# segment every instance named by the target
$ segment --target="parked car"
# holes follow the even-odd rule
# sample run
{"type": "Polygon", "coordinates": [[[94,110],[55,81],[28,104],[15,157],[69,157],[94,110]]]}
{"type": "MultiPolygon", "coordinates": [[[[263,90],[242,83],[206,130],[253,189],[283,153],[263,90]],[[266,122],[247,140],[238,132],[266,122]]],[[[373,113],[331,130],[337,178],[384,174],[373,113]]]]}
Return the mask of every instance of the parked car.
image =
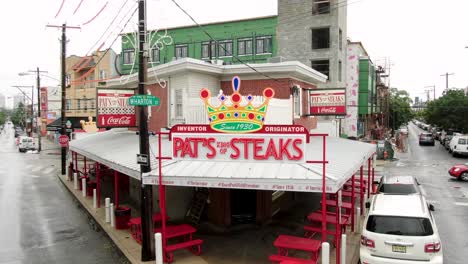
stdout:
{"type": "Polygon", "coordinates": [[[371,203],[366,203],[369,212],[364,221],[362,231],[360,246],[360,263],[366,263],[379,264],[414,263],[443,264],[443,252],[440,238],[432,212],[434,209],[434,205],[428,205],[423,195],[397,195],[377,194],[372,197],[371,203]]]}
{"type": "Polygon", "coordinates": [[[419,194],[421,193],[418,182],[416,178],[410,175],[384,175],[381,179],[377,188],[377,193],[394,194],[419,194]]]}
{"type": "Polygon", "coordinates": [[[464,163],[466,164],[462,164],[454,165],[448,172],[450,175],[458,179],[459,180],[468,181],[468,163],[464,163]]]}
{"type": "Polygon", "coordinates": [[[434,146],[435,145],[435,141],[433,136],[432,133],[421,133],[419,136],[419,145],[427,144],[430,145],[434,146]]]}
{"type": "Polygon", "coordinates": [[[406,127],[401,127],[399,130],[401,134],[407,135],[408,133],[408,128],[406,127]]]}
{"type": "Polygon", "coordinates": [[[442,143],[443,146],[448,150],[449,150],[449,144],[453,136],[454,135],[446,135],[443,140],[442,143]]]}
{"type": "Polygon", "coordinates": [[[449,145],[450,151],[455,158],[458,155],[468,155],[468,136],[464,136],[458,135],[452,138],[449,145]]]}
{"type": "Polygon", "coordinates": [[[20,137],[18,146],[19,152],[25,152],[28,150],[33,150],[35,149],[35,145],[34,140],[32,137],[20,137]]]}

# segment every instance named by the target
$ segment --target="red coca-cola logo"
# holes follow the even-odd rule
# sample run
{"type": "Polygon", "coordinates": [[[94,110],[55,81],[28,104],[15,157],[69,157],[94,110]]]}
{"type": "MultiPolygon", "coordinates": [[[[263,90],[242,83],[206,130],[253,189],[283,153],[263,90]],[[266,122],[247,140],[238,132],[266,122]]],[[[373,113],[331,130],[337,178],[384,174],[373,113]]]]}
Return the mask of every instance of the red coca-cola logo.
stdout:
{"type": "Polygon", "coordinates": [[[119,118],[113,117],[112,116],[107,119],[107,124],[112,125],[130,125],[131,121],[131,117],[127,116],[117,117],[119,118]]]}

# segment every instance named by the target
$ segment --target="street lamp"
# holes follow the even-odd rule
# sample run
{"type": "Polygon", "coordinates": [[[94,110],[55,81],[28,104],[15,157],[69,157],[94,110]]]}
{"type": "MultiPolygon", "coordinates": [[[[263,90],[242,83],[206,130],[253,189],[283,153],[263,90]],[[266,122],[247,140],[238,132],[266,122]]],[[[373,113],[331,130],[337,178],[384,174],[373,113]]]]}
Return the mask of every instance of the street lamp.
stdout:
{"type": "MultiPolygon", "coordinates": [[[[40,107],[40,75],[43,73],[49,73],[46,71],[40,71],[38,66],[35,71],[30,70],[27,72],[22,72],[17,75],[21,76],[30,75],[36,74],[37,82],[37,105],[37,121],[38,119],[36,126],[38,137],[38,152],[42,151],[41,150],[41,133],[42,133],[40,124],[42,124],[41,112],[40,107]]],[[[53,77],[45,75],[46,76],[50,78],[55,79],[53,77]]]]}

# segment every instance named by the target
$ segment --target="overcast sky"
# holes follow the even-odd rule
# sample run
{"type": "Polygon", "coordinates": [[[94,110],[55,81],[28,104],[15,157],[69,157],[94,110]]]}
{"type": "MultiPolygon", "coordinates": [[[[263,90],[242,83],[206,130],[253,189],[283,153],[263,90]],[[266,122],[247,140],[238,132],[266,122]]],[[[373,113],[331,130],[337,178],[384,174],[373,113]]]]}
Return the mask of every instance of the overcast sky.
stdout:
{"type": "MultiPolygon", "coordinates": [[[[353,41],[362,41],[374,63],[384,65],[385,59],[392,62],[391,75],[391,86],[409,91],[413,96],[425,97],[425,86],[436,85],[436,96],[440,95],[445,87],[445,77],[439,76],[447,72],[455,74],[449,77],[449,87],[468,87],[468,42],[468,0],[348,0],[348,37],[353,41]]],[[[80,30],[72,29],[68,30],[67,56],[73,54],[82,56],[104,43],[104,48],[109,47],[137,5],[135,0],[17,0],[15,1],[3,1],[0,10],[0,20],[3,35],[1,45],[3,62],[0,67],[0,92],[9,96],[19,93],[12,85],[35,85],[34,76],[18,76],[18,73],[34,69],[38,66],[42,70],[46,70],[51,77],[59,78],[60,44],[59,46],[60,30],[55,28],[47,28],[46,25],[59,25],[66,22],[69,26],[81,26],[80,30]],[[114,17],[116,22],[105,31],[114,17]]],[[[200,23],[236,19],[277,14],[277,0],[177,0],[200,23]]],[[[148,20],[149,28],[163,28],[169,26],[192,25],[191,21],[168,0],[148,0],[148,20]]],[[[136,14],[123,31],[128,32],[136,28],[136,14]]],[[[57,81],[44,77],[42,81],[44,85],[58,85],[57,81]]],[[[120,53],[120,39],[116,40],[113,48],[120,53]]]]}

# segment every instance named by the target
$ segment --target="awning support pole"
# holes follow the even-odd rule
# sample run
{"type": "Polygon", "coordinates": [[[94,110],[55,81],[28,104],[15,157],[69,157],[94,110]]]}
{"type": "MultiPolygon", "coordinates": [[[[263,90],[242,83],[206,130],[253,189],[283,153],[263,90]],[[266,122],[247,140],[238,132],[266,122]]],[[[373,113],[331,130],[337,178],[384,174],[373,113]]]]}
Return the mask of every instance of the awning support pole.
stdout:
{"type": "Polygon", "coordinates": [[[368,174],[367,191],[367,197],[369,200],[370,196],[371,178],[371,158],[369,158],[368,161],[368,174]]]}
{"type": "Polygon", "coordinates": [[[372,188],[372,193],[375,193],[376,192],[375,187],[374,181],[375,177],[375,165],[376,165],[375,161],[374,157],[375,159],[375,153],[372,160],[372,184],[371,182],[372,186],[371,184],[372,188]]]}
{"type": "Polygon", "coordinates": [[[115,199],[114,204],[115,202],[115,207],[116,209],[119,205],[119,193],[118,178],[119,172],[115,170],[114,171],[114,189],[115,199]]]}
{"type": "Polygon", "coordinates": [[[354,232],[355,218],[355,195],[354,197],[355,191],[355,174],[353,174],[352,177],[352,188],[351,205],[351,224],[352,222],[351,226],[352,232],[354,232]]]}
{"type": "Polygon", "coordinates": [[[336,194],[337,197],[336,202],[336,220],[335,231],[336,251],[336,264],[341,264],[340,258],[341,248],[341,244],[340,240],[341,236],[341,205],[340,207],[342,197],[340,194],[340,190],[338,190],[336,194]]]}
{"type": "Polygon", "coordinates": [[[165,260],[166,258],[166,225],[166,205],[165,186],[163,185],[162,176],[162,144],[161,140],[162,134],[160,131],[158,134],[158,161],[159,183],[159,200],[162,219],[161,223],[162,223],[162,242],[163,256],[165,260]]]}
{"type": "Polygon", "coordinates": [[[322,174],[322,242],[326,242],[327,236],[327,232],[326,228],[327,224],[326,219],[326,210],[327,212],[326,203],[326,162],[325,164],[326,158],[326,135],[322,136],[323,146],[322,169],[323,167],[322,174]]]}
{"type": "Polygon", "coordinates": [[[75,172],[78,174],[79,173],[78,168],[78,153],[76,152],[74,153],[75,163],[75,172]]]}
{"type": "Polygon", "coordinates": [[[96,163],[96,178],[97,184],[96,182],[97,194],[97,207],[100,208],[101,186],[100,177],[101,177],[100,173],[101,175],[100,167],[101,167],[99,163],[96,163]]]}
{"type": "Polygon", "coordinates": [[[85,155],[84,158],[84,176],[87,177],[87,160],[85,155]]]}
{"type": "Polygon", "coordinates": [[[364,190],[363,185],[364,187],[363,176],[363,167],[361,164],[360,171],[360,201],[361,215],[363,215],[363,206],[364,192],[363,192],[364,190]]]}

